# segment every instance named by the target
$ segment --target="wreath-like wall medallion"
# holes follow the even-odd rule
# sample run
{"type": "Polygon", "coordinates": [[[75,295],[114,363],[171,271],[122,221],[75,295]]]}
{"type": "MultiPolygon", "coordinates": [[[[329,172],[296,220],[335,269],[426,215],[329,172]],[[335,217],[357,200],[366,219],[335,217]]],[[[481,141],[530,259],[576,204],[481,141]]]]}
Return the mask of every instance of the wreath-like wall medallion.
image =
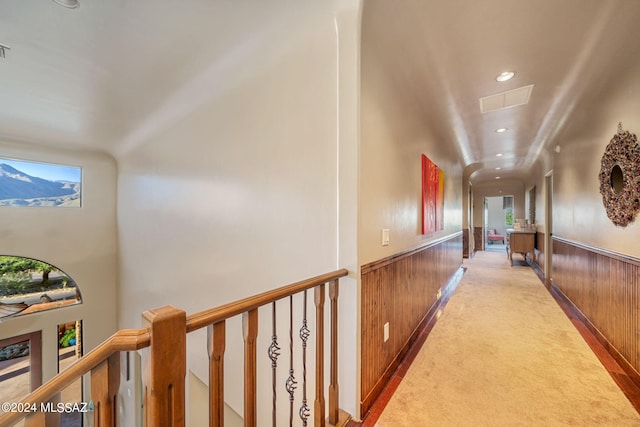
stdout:
{"type": "Polygon", "coordinates": [[[619,123],[617,132],[607,146],[601,160],[601,169],[599,174],[600,190],[608,217],[615,225],[625,227],[634,220],[636,213],[640,207],[640,148],[635,134],[622,130],[622,125],[619,123]]]}

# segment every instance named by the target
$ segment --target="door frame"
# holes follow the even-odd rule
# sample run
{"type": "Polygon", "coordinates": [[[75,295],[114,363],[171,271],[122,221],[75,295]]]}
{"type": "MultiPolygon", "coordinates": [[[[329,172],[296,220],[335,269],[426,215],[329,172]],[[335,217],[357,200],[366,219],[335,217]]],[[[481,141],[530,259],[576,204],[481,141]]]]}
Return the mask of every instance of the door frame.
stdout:
{"type": "Polygon", "coordinates": [[[29,391],[32,392],[41,385],[43,380],[42,367],[42,330],[29,333],[4,339],[0,339],[0,347],[16,344],[27,341],[29,342],[29,368],[30,378],[29,391]]]}

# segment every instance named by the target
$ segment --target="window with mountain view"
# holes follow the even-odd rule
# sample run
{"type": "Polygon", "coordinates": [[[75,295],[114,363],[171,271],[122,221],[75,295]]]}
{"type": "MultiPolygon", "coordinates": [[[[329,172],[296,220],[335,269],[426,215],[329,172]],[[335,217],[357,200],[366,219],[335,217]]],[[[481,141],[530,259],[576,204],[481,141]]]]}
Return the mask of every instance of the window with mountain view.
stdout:
{"type": "Polygon", "coordinates": [[[51,207],[81,207],[81,181],[82,171],[79,167],[15,160],[0,158],[0,206],[28,206],[51,207]]]}

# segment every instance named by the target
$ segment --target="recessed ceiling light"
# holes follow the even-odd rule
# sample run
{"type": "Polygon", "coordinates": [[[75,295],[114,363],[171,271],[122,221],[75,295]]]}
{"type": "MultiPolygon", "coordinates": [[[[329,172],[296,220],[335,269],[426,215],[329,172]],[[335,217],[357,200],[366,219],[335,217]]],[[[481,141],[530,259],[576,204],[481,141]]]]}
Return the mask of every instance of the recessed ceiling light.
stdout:
{"type": "Polygon", "coordinates": [[[500,176],[496,176],[496,179],[500,179],[500,176]]]}
{"type": "MultiPolygon", "coordinates": [[[[511,79],[515,76],[515,73],[511,71],[506,71],[501,73],[496,77],[496,81],[501,82],[507,81],[511,79]]],[[[53,0],[56,1],[58,0],[53,0]]]]}
{"type": "Polygon", "coordinates": [[[51,0],[53,1],[57,4],[63,7],[71,9],[76,8],[80,5],[79,4],[78,0],[51,0]]]}
{"type": "Polygon", "coordinates": [[[503,153],[500,153],[496,154],[497,157],[499,157],[503,156],[503,153]]]}
{"type": "Polygon", "coordinates": [[[501,170],[501,167],[496,167],[495,170],[501,170]]]}
{"type": "Polygon", "coordinates": [[[499,128],[494,131],[497,133],[503,133],[507,131],[509,129],[507,128],[499,128]]]}

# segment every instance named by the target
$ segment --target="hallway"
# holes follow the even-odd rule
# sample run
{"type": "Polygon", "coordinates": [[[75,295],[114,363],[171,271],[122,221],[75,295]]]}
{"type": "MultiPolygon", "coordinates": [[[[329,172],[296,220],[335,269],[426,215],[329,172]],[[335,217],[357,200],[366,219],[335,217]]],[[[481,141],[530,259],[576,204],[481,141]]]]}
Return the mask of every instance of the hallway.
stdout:
{"type": "Polygon", "coordinates": [[[530,425],[560,426],[571,425],[640,426],[640,416],[569,319],[532,270],[521,261],[510,267],[503,252],[478,252],[473,259],[463,261],[467,270],[433,328],[405,374],[397,372],[390,384],[364,422],[363,426],[481,426],[530,425]]]}

